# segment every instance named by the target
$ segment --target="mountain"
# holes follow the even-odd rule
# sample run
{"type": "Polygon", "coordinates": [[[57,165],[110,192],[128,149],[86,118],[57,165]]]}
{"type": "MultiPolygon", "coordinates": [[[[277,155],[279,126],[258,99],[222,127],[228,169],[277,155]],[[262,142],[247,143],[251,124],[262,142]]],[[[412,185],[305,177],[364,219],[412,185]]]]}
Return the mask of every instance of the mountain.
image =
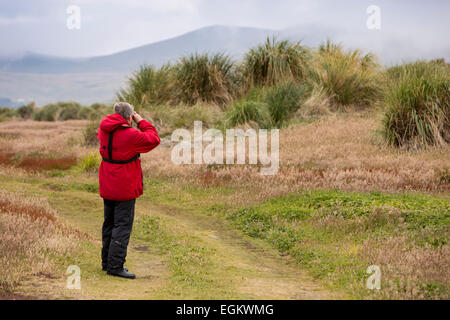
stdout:
{"type": "Polygon", "coordinates": [[[15,101],[10,103],[11,107],[16,105],[18,100],[26,102],[33,101],[40,105],[57,101],[77,101],[84,104],[90,104],[96,102],[112,102],[116,91],[125,84],[127,77],[142,64],[160,66],[166,63],[175,61],[186,54],[209,52],[224,52],[235,58],[240,58],[251,47],[263,42],[267,37],[279,35],[277,31],[263,29],[239,27],[211,26],[194,31],[166,40],[109,55],[79,59],[56,57],[30,53],[25,54],[19,57],[0,58],[0,97],[5,97],[15,101]]]}
{"type": "Polygon", "coordinates": [[[75,59],[43,55],[34,53],[25,53],[24,56],[0,58],[0,71],[7,72],[17,72],[40,73],[63,73],[72,72],[78,68],[89,59],[75,59]]]}
{"type": "MultiPolygon", "coordinates": [[[[182,56],[198,52],[224,52],[239,60],[248,49],[264,41],[268,37],[276,36],[278,39],[301,40],[303,44],[313,47],[328,39],[342,43],[345,47],[356,48],[376,53],[386,65],[419,59],[443,58],[450,60],[450,45],[444,42],[433,43],[432,31],[421,26],[424,37],[413,37],[408,34],[393,34],[389,29],[377,31],[369,30],[362,23],[360,28],[347,29],[322,25],[308,25],[304,24],[287,29],[278,31],[273,30],[243,27],[213,26],[200,29],[169,39],[109,55],[79,59],[50,56],[31,53],[16,57],[0,58],[0,96],[12,100],[11,106],[17,105],[18,101],[25,102],[34,101],[39,105],[57,101],[71,100],[86,104],[97,102],[112,102],[116,91],[125,84],[127,77],[142,64],[154,65],[158,67],[169,62],[174,62],[182,56]]],[[[411,33],[420,34],[417,30],[411,33]]],[[[6,99],[2,103],[9,103],[6,99]]]]}
{"type": "Polygon", "coordinates": [[[84,73],[101,72],[130,73],[141,65],[146,64],[160,66],[170,61],[174,61],[182,56],[197,52],[224,52],[229,54],[233,57],[238,58],[249,48],[265,40],[268,36],[277,35],[277,31],[253,28],[216,26],[211,26],[187,33],[177,37],[128,50],[109,55],[80,59],[62,58],[29,53],[17,58],[8,58],[0,59],[0,71],[9,72],[54,73],[84,73]]]}

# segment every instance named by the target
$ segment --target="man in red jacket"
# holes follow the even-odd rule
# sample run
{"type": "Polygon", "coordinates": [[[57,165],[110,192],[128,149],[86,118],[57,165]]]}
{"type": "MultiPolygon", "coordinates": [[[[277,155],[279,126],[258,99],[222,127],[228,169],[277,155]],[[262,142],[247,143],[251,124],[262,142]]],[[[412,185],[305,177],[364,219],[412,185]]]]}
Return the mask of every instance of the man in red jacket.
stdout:
{"type": "Polygon", "coordinates": [[[141,166],[140,154],[149,152],[160,144],[160,139],[154,126],[135,112],[133,106],[123,101],[114,105],[115,113],[104,118],[101,122],[97,137],[100,142],[100,153],[103,159],[99,171],[99,187],[100,195],[104,200],[104,221],[102,231],[102,267],[110,275],[132,279],[136,276],[129,272],[124,266],[126,255],[134,218],[135,200],[143,194],[143,178],[141,166]],[[136,123],[139,130],[132,128],[132,120],[136,123]]]}

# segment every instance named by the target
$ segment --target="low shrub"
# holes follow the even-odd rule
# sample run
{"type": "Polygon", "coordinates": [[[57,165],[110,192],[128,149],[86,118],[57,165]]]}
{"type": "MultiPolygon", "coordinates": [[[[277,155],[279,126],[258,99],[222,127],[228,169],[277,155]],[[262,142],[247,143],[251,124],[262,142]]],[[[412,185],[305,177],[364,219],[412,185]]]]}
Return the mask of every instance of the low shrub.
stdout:
{"type": "Polygon", "coordinates": [[[84,140],[84,144],[88,146],[95,146],[99,143],[97,137],[97,133],[99,128],[100,122],[99,118],[94,120],[91,120],[87,126],[84,130],[83,135],[84,140]]]}
{"type": "Polygon", "coordinates": [[[30,119],[33,115],[35,107],[35,104],[33,103],[29,103],[29,104],[22,106],[17,109],[17,112],[22,119],[30,119]]]}
{"type": "Polygon", "coordinates": [[[0,122],[5,121],[11,119],[17,115],[15,110],[5,107],[0,107],[0,122]]]}
{"type": "Polygon", "coordinates": [[[33,120],[40,121],[56,121],[57,117],[57,113],[59,108],[58,105],[54,104],[49,104],[44,106],[36,112],[35,112],[33,116],[33,120]]]}
{"type": "Polygon", "coordinates": [[[108,106],[99,104],[93,104],[98,109],[94,109],[91,107],[83,106],[75,102],[59,102],[54,104],[48,104],[40,108],[35,108],[33,104],[21,107],[18,113],[23,119],[31,118],[36,121],[63,121],[72,120],[91,119],[99,116],[99,114],[106,115],[110,108],[108,106]]]}
{"type": "Polygon", "coordinates": [[[78,119],[82,119],[81,115],[80,114],[81,108],[82,108],[80,104],[76,103],[60,103],[59,106],[60,111],[58,115],[58,120],[62,121],[78,119]]]}

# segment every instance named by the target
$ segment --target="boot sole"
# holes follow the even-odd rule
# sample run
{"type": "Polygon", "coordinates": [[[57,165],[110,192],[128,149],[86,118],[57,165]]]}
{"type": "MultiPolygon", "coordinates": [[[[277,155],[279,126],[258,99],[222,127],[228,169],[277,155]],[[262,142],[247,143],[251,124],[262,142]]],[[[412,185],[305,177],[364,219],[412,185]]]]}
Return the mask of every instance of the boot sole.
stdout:
{"type": "Polygon", "coordinates": [[[131,279],[136,279],[136,276],[132,277],[122,276],[120,275],[107,272],[107,276],[108,275],[116,277],[119,277],[124,279],[128,279],[133,280],[131,279]]]}

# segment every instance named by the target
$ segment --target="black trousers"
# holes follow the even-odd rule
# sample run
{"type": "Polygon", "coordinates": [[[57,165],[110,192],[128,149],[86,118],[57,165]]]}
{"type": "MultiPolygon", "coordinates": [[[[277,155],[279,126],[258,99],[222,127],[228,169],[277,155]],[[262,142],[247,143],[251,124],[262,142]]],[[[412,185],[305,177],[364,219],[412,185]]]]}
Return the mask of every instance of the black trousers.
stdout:
{"type": "Polygon", "coordinates": [[[109,271],[121,270],[126,260],[127,249],[133,225],[135,206],[135,199],[121,202],[104,199],[104,221],[102,231],[102,266],[109,271]]]}

